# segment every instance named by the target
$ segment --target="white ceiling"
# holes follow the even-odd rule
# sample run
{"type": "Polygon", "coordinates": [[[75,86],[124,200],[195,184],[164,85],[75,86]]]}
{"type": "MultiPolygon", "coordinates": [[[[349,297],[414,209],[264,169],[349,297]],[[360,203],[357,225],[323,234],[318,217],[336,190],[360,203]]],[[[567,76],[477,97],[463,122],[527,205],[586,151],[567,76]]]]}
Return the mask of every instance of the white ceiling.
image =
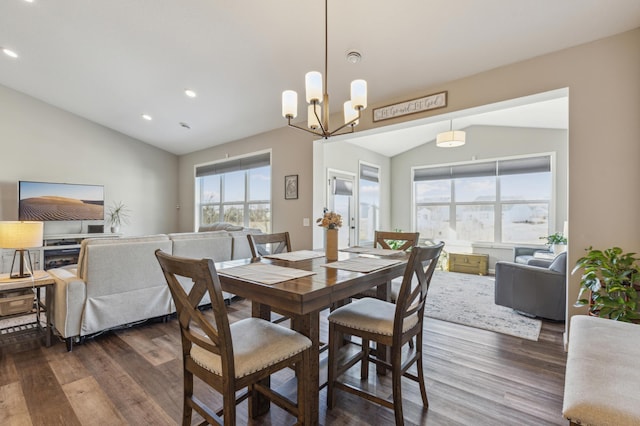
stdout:
{"type": "MultiPolygon", "coordinates": [[[[280,104],[281,91],[294,88],[303,99],[304,75],[309,69],[324,70],[323,7],[322,0],[246,0],[226,1],[204,0],[37,0],[1,0],[0,5],[0,46],[14,50],[21,56],[16,60],[0,54],[0,83],[172,153],[183,154],[284,126],[280,104]],[[198,97],[190,100],[182,93],[186,87],[197,91],[198,97]],[[153,115],[153,121],[141,120],[142,113],[153,115]],[[180,122],[188,123],[190,129],[180,126],[180,122]]],[[[329,0],[329,90],[332,111],[340,110],[352,79],[361,78],[368,80],[370,105],[414,94],[436,84],[640,27],[640,0],[403,0],[399,1],[329,0]],[[347,63],[345,53],[352,49],[360,50],[364,59],[358,64],[347,63]]]]}

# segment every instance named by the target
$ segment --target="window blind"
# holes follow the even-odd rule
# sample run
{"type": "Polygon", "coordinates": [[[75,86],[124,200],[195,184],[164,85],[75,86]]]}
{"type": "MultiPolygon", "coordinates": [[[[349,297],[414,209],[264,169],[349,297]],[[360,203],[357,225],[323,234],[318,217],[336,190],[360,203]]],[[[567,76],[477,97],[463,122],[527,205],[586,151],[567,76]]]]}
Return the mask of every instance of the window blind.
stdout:
{"type": "Polygon", "coordinates": [[[531,173],[550,172],[551,170],[551,156],[541,156],[539,157],[531,157],[518,159],[504,160],[498,160],[498,175],[507,175],[531,173]]]}
{"type": "Polygon", "coordinates": [[[372,166],[364,164],[360,164],[360,179],[366,180],[374,182],[379,182],[379,168],[372,166]]]}
{"type": "Polygon", "coordinates": [[[244,157],[227,161],[223,161],[196,167],[196,177],[200,177],[223,174],[238,171],[253,169],[270,165],[270,153],[265,153],[254,156],[244,157]]]}
{"type": "Polygon", "coordinates": [[[353,195],[353,186],[351,181],[333,177],[333,194],[338,195],[344,195],[349,196],[353,195]]]}
{"type": "Polygon", "coordinates": [[[414,181],[422,181],[439,180],[474,177],[507,175],[546,172],[551,172],[551,156],[537,156],[532,157],[484,162],[472,163],[450,166],[446,166],[423,168],[414,170],[414,181]]]}

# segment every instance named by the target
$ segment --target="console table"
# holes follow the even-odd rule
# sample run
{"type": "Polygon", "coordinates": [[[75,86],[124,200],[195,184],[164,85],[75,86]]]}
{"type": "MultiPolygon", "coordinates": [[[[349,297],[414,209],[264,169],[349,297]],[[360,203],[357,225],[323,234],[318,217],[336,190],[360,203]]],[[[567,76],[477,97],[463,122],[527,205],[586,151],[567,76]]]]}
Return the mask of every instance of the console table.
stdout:
{"type": "MultiPolygon", "coordinates": [[[[91,238],[119,238],[122,234],[117,233],[83,233],[79,234],[45,234],[43,240],[43,247],[29,248],[32,263],[34,270],[43,270],[50,269],[76,263],[81,243],[84,239],[91,238]]],[[[0,273],[6,273],[10,270],[15,250],[4,249],[0,251],[0,273]]]]}
{"type": "MultiPolygon", "coordinates": [[[[0,320],[35,314],[37,327],[45,332],[45,344],[47,347],[51,346],[53,333],[54,287],[55,281],[46,271],[34,271],[34,277],[20,278],[21,279],[9,278],[9,274],[0,274],[0,295],[19,290],[30,289],[35,289],[35,306],[28,311],[16,313],[0,316],[0,320]],[[44,327],[40,320],[40,313],[46,313],[46,318],[44,327]],[[45,288],[45,300],[43,301],[41,297],[41,289],[45,288]]],[[[0,327],[2,326],[0,321],[0,327]]]]}

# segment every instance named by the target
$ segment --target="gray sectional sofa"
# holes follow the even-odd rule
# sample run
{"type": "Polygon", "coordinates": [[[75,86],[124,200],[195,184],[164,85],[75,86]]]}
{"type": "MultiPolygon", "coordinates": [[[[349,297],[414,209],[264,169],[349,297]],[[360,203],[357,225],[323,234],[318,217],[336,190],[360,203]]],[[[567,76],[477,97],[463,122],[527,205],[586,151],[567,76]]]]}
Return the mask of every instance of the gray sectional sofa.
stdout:
{"type": "Polygon", "coordinates": [[[83,337],[113,328],[171,314],[175,309],[170,293],[154,253],[156,249],[180,256],[198,258],[212,258],[215,262],[252,257],[246,234],[261,232],[255,228],[229,231],[223,230],[203,232],[164,234],[139,237],[86,239],[82,242],[77,266],[48,270],[55,280],[55,298],[54,321],[56,332],[67,341],[67,349],[71,350],[73,343],[83,337]]]}

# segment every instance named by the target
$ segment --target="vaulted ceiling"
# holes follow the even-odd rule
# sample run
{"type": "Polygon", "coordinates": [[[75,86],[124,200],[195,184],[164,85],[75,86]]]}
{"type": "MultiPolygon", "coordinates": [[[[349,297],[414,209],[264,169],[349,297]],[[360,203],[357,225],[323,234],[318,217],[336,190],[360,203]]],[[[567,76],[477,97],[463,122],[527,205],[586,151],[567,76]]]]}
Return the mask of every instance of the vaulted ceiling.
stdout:
{"type": "MultiPolygon", "coordinates": [[[[310,70],[324,71],[324,2],[320,0],[248,0],[226,1],[202,0],[32,0],[1,0],[0,5],[0,47],[16,51],[18,59],[0,54],[0,83],[132,137],[179,155],[284,126],[280,103],[282,90],[295,89],[303,100],[305,73],[310,70]],[[195,99],[184,95],[185,88],[197,92],[195,99]],[[149,113],[151,122],[140,118],[149,113]]],[[[340,111],[343,100],[347,100],[350,81],[358,77],[368,81],[370,105],[419,92],[433,85],[640,27],[640,0],[547,0],[525,1],[501,0],[403,0],[397,1],[329,0],[329,91],[332,111],[340,111]],[[357,49],[362,55],[361,63],[353,64],[346,61],[346,52],[357,49]]]]}

